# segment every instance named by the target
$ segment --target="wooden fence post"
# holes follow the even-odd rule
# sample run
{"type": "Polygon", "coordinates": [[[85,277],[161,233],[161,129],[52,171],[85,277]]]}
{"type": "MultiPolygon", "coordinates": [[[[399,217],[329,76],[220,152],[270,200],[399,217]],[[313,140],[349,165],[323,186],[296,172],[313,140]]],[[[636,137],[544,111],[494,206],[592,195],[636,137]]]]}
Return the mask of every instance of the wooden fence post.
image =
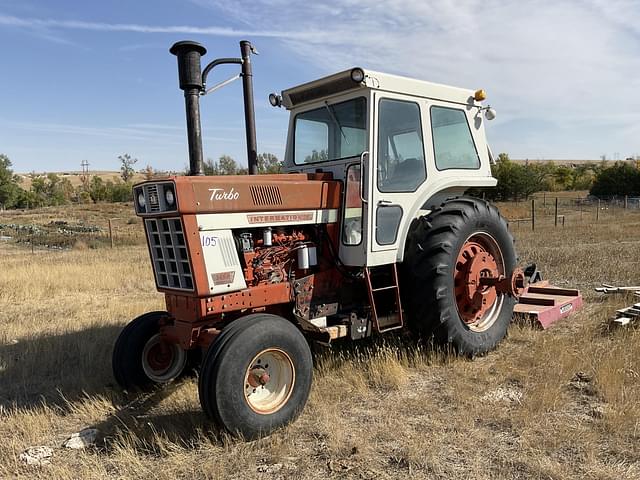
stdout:
{"type": "Polygon", "coordinates": [[[581,222],[583,218],[583,204],[581,200],[579,203],[580,217],[581,222]]]}
{"type": "Polygon", "coordinates": [[[109,231],[110,245],[112,249],[114,246],[114,242],[112,226],[112,219],[108,219],[109,229],[109,231]]]}
{"type": "Polygon", "coordinates": [[[536,230],[535,229],[535,199],[532,198],[531,203],[531,219],[532,231],[536,230]]]}
{"type": "Polygon", "coordinates": [[[554,226],[557,227],[558,223],[558,199],[556,196],[555,201],[555,209],[554,222],[554,226]]]}

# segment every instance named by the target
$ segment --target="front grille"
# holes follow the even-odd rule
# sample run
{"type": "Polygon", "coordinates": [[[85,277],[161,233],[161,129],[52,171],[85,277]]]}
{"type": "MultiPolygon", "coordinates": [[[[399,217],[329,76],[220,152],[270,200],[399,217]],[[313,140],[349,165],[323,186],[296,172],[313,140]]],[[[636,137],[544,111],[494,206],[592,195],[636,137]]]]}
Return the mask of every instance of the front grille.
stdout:
{"type": "Polygon", "coordinates": [[[178,210],[175,184],[172,182],[155,182],[153,183],[145,183],[134,187],[134,200],[137,214],[141,215],[162,213],[174,211],[178,210]]]}
{"type": "Polygon", "coordinates": [[[282,205],[282,199],[278,185],[250,185],[250,192],[254,205],[258,206],[269,205],[282,205]]]}
{"type": "Polygon", "coordinates": [[[182,224],[180,218],[167,218],[157,219],[145,219],[146,230],[157,284],[159,287],[186,290],[194,290],[192,272],[182,224]]]}
{"type": "Polygon", "coordinates": [[[144,186],[145,197],[148,199],[149,210],[152,212],[160,212],[160,200],[158,192],[158,184],[150,184],[144,186]]]}

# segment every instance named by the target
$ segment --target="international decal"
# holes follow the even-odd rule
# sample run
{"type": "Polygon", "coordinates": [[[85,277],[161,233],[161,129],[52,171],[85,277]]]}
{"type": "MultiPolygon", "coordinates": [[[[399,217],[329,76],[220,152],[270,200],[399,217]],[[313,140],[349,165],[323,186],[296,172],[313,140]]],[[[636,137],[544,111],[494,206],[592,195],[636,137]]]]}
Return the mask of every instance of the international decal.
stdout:
{"type": "Polygon", "coordinates": [[[266,214],[253,214],[247,215],[248,224],[282,223],[283,222],[295,222],[312,221],[314,217],[314,212],[307,212],[303,213],[288,213],[266,214]]]}

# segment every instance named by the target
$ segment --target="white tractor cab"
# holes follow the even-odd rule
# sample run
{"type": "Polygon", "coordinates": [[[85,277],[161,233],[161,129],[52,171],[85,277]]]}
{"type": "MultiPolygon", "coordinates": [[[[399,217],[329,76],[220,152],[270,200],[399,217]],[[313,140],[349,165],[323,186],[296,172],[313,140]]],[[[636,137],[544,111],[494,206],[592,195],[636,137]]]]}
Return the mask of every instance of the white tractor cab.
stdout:
{"type": "Polygon", "coordinates": [[[408,231],[413,220],[440,205],[444,200],[461,195],[470,187],[491,187],[497,185],[489,167],[492,160],[485,136],[484,119],[493,119],[496,111],[479,103],[486,98],[483,90],[474,91],[357,68],[353,68],[270,96],[271,105],[285,107],[291,112],[284,164],[287,172],[331,172],[336,179],[344,181],[346,190],[339,255],[345,265],[370,267],[403,261],[408,231]]]}

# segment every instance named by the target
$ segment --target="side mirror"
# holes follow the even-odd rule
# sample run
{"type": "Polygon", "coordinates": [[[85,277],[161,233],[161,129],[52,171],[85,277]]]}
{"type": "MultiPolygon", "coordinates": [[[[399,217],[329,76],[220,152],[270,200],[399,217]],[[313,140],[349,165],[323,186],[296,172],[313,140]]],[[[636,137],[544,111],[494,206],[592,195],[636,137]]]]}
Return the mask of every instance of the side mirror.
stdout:
{"type": "Polygon", "coordinates": [[[490,121],[496,118],[496,111],[492,108],[491,107],[487,107],[487,108],[485,111],[485,118],[490,121]]]}

